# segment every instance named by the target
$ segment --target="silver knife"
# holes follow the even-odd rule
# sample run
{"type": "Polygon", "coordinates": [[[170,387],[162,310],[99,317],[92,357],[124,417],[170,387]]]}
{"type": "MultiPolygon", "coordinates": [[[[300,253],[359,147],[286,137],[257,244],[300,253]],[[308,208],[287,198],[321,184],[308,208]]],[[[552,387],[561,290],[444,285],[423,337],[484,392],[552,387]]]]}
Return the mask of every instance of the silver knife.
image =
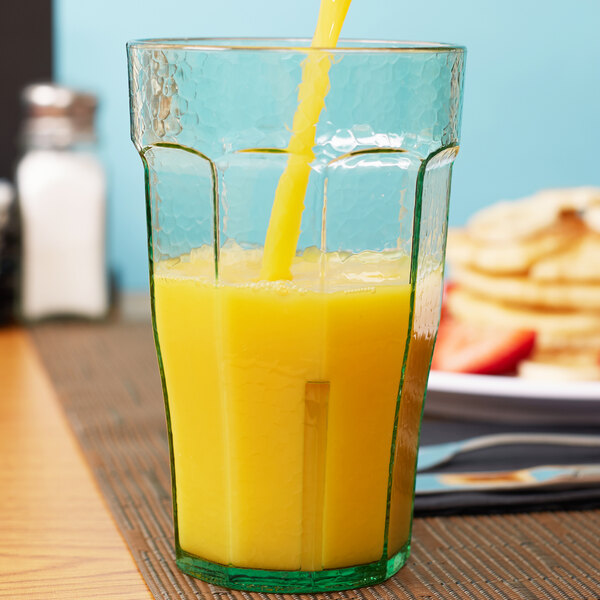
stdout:
{"type": "Polygon", "coordinates": [[[454,473],[421,473],[417,474],[415,494],[419,495],[471,491],[490,491],[535,488],[547,486],[563,486],[567,487],[582,486],[590,486],[594,484],[600,484],[600,464],[589,464],[587,465],[571,465],[565,466],[557,465],[539,466],[526,469],[511,471],[454,473]]]}
{"type": "Polygon", "coordinates": [[[418,453],[418,471],[424,471],[448,462],[459,454],[479,449],[502,445],[526,444],[600,447],[600,435],[564,434],[540,433],[505,433],[480,436],[453,442],[421,446],[418,453]]]}

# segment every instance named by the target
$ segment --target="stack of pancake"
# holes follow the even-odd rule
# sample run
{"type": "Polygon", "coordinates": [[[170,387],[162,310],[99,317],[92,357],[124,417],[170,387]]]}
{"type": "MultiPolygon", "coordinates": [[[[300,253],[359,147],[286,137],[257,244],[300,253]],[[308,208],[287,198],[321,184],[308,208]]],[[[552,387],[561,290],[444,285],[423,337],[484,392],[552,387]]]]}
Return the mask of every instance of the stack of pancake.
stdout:
{"type": "Polygon", "coordinates": [[[537,335],[533,354],[518,365],[518,374],[524,377],[569,380],[600,380],[600,187],[541,191],[534,196],[515,201],[499,203],[484,209],[473,216],[464,229],[450,231],[448,239],[448,258],[450,278],[456,285],[447,297],[447,309],[454,318],[467,323],[501,328],[534,330],[537,335]]]}

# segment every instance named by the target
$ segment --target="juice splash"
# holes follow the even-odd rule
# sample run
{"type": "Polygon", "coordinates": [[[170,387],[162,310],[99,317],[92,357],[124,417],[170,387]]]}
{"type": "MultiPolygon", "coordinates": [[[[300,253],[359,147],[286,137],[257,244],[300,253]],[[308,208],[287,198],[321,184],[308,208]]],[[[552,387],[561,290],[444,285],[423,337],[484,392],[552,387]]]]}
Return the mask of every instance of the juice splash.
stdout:
{"type": "MultiPolygon", "coordinates": [[[[289,154],[287,166],[280,179],[277,187],[265,243],[261,279],[270,280],[291,280],[291,264],[296,251],[299,236],[305,196],[310,173],[310,164],[314,157],[313,147],[315,142],[316,127],[329,89],[329,71],[331,64],[331,55],[326,52],[310,51],[304,61],[302,80],[299,88],[298,105],[293,121],[291,138],[287,148],[289,154]]],[[[330,48],[336,46],[351,0],[322,0],[316,30],[311,44],[312,48],[330,48]]]]}

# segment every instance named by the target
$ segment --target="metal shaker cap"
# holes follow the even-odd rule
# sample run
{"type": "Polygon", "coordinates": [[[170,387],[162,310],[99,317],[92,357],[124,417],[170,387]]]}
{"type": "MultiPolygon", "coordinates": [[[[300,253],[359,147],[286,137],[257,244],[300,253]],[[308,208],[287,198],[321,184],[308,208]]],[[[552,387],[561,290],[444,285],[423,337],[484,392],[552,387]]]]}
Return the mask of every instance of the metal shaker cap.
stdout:
{"type": "Polygon", "coordinates": [[[25,108],[25,120],[23,128],[23,140],[27,146],[34,145],[64,147],[79,141],[91,141],[95,140],[94,129],[94,121],[97,104],[97,99],[93,94],[52,83],[37,83],[27,86],[22,93],[22,98],[25,108]]]}

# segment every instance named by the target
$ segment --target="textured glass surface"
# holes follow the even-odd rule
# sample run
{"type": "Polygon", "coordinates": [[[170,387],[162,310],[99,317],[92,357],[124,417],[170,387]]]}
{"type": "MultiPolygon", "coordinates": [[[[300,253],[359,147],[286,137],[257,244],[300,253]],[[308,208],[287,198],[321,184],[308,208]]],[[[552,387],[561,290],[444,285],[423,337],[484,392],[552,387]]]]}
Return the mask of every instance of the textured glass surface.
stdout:
{"type": "Polygon", "coordinates": [[[177,563],[187,573],[231,588],[287,592],[327,591],[377,583],[397,571],[408,559],[417,448],[424,393],[439,319],[451,170],[458,149],[464,51],[448,46],[346,42],[341,49],[328,51],[330,87],[317,129],[292,282],[259,282],[259,266],[275,191],[289,157],[287,150],[307,48],[302,41],[242,40],[192,41],[162,41],[129,44],[132,139],[144,162],[154,329],[164,390],[171,454],[177,563]]]}

